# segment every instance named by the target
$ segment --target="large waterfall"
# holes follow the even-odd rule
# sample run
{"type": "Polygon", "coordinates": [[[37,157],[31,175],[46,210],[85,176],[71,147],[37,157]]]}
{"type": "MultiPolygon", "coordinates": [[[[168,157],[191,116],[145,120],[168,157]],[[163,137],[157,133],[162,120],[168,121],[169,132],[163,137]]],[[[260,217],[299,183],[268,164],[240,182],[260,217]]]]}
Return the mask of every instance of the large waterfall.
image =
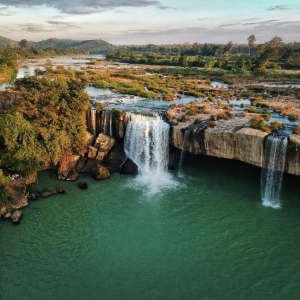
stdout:
{"type": "Polygon", "coordinates": [[[139,166],[139,174],[136,179],[138,186],[146,189],[149,194],[154,194],[170,186],[170,185],[175,186],[171,176],[167,171],[169,154],[169,130],[170,126],[165,122],[161,120],[147,120],[143,121],[134,121],[127,124],[124,146],[126,154],[139,166]]]}
{"type": "Polygon", "coordinates": [[[283,136],[270,135],[267,139],[266,144],[266,154],[264,160],[264,164],[261,176],[261,192],[263,204],[265,206],[269,206],[275,208],[280,208],[280,194],[282,181],[282,177],[285,165],[286,152],[288,141],[287,137],[283,136]]]}

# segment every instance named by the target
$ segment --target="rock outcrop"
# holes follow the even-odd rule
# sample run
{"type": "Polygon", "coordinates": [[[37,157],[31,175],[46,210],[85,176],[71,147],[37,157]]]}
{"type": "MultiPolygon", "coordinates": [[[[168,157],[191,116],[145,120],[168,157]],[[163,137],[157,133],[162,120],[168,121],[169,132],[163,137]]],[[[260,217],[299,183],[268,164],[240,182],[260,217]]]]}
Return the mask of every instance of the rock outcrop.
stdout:
{"type": "Polygon", "coordinates": [[[93,178],[97,180],[101,180],[110,178],[110,173],[108,169],[100,165],[98,165],[92,173],[93,174],[91,174],[93,178]]]}
{"type": "Polygon", "coordinates": [[[23,214],[20,210],[16,210],[11,214],[11,218],[14,224],[19,224],[20,221],[23,215],[23,214]]]}
{"type": "Polygon", "coordinates": [[[6,188],[7,192],[11,195],[8,200],[4,202],[0,201],[0,219],[3,218],[11,218],[11,216],[13,212],[29,205],[28,200],[26,197],[26,185],[25,180],[15,180],[17,181],[12,181],[8,183],[6,188]]]}
{"type": "Polygon", "coordinates": [[[82,151],[81,155],[75,155],[71,153],[64,153],[60,156],[59,160],[58,169],[58,178],[62,180],[75,180],[79,177],[79,173],[89,173],[94,172],[96,167],[103,162],[110,153],[114,147],[115,143],[115,139],[112,137],[102,133],[98,135],[94,143],[93,141],[94,139],[93,135],[89,134],[86,135],[86,143],[84,147],[85,151],[82,151]]]}
{"type": "Polygon", "coordinates": [[[134,161],[132,159],[128,158],[127,158],[125,162],[121,165],[120,174],[130,175],[134,175],[138,174],[138,167],[134,161]]]}
{"type": "Polygon", "coordinates": [[[287,150],[286,162],[285,169],[287,173],[296,175],[300,175],[300,136],[294,134],[289,136],[289,142],[287,150]]]}
{"type": "MultiPolygon", "coordinates": [[[[250,119],[246,117],[244,118],[238,118],[231,120],[222,120],[218,121],[216,126],[212,128],[208,127],[206,122],[202,122],[196,125],[188,124],[187,128],[182,124],[171,127],[170,138],[170,144],[179,149],[183,149],[191,153],[207,155],[217,157],[242,161],[259,167],[263,167],[264,151],[264,141],[269,134],[256,129],[250,128],[250,119]]],[[[285,172],[296,175],[300,175],[300,137],[296,135],[290,135],[289,140],[289,144],[286,159],[286,163],[285,172]]]]}

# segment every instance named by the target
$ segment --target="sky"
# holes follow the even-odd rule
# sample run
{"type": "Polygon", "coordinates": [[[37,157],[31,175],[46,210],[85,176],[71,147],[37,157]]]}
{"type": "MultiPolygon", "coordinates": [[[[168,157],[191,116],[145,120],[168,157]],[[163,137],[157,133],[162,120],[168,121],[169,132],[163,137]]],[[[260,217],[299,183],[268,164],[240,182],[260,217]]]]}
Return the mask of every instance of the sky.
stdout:
{"type": "Polygon", "coordinates": [[[300,0],[294,0],[190,0],[0,0],[0,35],[17,41],[24,39],[38,41],[50,38],[63,38],[80,40],[101,39],[116,45],[147,44],[215,43],[247,43],[247,39],[251,34],[255,35],[256,43],[264,43],[276,36],[281,37],[284,42],[300,42],[300,0]]]}

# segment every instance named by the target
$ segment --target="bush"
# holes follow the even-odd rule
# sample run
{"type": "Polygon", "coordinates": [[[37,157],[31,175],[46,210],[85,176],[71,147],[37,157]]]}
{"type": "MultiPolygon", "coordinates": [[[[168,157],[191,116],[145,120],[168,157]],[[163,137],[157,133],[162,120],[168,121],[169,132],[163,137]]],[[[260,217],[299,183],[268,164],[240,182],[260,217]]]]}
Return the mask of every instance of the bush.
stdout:
{"type": "Polygon", "coordinates": [[[213,128],[218,124],[214,121],[209,121],[208,126],[209,128],[213,128]]]}
{"type": "Polygon", "coordinates": [[[282,123],[277,121],[272,122],[270,123],[270,127],[271,131],[276,131],[285,127],[285,124],[282,123]]]}
{"type": "Polygon", "coordinates": [[[300,135],[300,126],[296,126],[298,127],[294,127],[293,130],[293,134],[300,135]]]}
{"type": "Polygon", "coordinates": [[[264,131],[265,132],[270,132],[270,130],[267,124],[265,124],[265,122],[262,118],[261,116],[254,116],[251,121],[251,128],[252,128],[264,131]]]}

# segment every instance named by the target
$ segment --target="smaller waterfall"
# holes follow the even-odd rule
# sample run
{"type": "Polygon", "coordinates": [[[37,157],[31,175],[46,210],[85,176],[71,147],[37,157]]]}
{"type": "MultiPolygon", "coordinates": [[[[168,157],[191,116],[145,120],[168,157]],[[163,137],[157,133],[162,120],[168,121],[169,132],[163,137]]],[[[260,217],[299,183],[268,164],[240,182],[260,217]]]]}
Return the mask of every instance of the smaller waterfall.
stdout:
{"type": "Polygon", "coordinates": [[[88,129],[95,137],[96,135],[96,110],[92,108],[93,109],[91,109],[87,112],[88,118],[88,129]]]}
{"type": "Polygon", "coordinates": [[[108,135],[112,136],[113,132],[112,131],[112,114],[111,110],[107,109],[102,111],[101,110],[100,121],[100,129],[99,131],[107,135],[108,135]]]}
{"type": "Polygon", "coordinates": [[[169,155],[169,130],[170,126],[165,122],[161,120],[148,120],[146,121],[139,121],[129,122],[127,125],[124,146],[125,151],[128,157],[129,157],[139,166],[139,174],[136,179],[137,185],[145,189],[151,194],[155,194],[164,189],[171,186],[174,186],[174,182],[167,170],[169,155]]]}
{"type": "Polygon", "coordinates": [[[185,129],[184,134],[182,149],[181,151],[179,165],[178,170],[178,174],[181,175],[183,161],[186,150],[186,148],[188,140],[191,130],[191,128],[187,129],[185,129]]]}
{"type": "Polygon", "coordinates": [[[286,152],[288,141],[287,137],[283,136],[270,135],[267,139],[266,144],[266,154],[264,160],[264,164],[261,176],[261,192],[263,204],[265,206],[269,206],[275,208],[280,208],[280,194],[282,182],[282,178],[285,165],[286,152]]]}

